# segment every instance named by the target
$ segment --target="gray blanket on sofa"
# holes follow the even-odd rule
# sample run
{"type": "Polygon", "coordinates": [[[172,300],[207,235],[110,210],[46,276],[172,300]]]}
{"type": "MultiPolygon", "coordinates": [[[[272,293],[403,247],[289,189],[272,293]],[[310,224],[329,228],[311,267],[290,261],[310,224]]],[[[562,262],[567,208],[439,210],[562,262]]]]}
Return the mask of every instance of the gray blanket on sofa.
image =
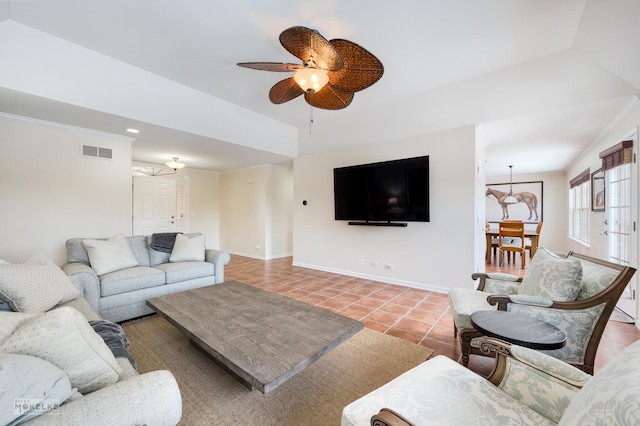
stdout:
{"type": "Polygon", "coordinates": [[[124,332],[120,325],[106,320],[95,320],[89,322],[92,327],[97,334],[100,335],[112,352],[115,357],[126,357],[137,372],[137,366],[135,361],[128,351],[130,344],[124,333],[124,332]]]}
{"type": "Polygon", "coordinates": [[[176,235],[179,233],[156,233],[152,234],[151,243],[150,245],[153,249],[161,252],[170,253],[172,252],[175,241],[176,235]]]}

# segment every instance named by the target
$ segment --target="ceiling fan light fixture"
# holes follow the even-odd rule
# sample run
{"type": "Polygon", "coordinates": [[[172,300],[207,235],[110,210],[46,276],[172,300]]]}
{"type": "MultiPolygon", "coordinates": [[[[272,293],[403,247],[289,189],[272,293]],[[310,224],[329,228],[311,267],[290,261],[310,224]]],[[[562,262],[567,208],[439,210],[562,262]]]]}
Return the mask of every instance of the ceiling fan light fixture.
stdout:
{"type": "Polygon", "coordinates": [[[297,84],[301,87],[304,92],[311,93],[315,93],[319,91],[328,83],[329,79],[327,72],[321,69],[312,67],[305,67],[305,68],[298,70],[293,77],[297,84]]]}
{"type": "Polygon", "coordinates": [[[164,164],[175,171],[176,171],[185,167],[186,164],[184,163],[178,162],[179,158],[180,157],[172,157],[173,161],[169,161],[164,164]]]}

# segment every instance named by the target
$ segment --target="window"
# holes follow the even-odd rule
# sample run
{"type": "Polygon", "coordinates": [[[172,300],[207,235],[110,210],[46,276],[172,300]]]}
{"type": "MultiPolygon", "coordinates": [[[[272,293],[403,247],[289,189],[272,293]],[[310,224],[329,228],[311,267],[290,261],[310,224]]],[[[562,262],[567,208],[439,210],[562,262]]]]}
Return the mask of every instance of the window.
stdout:
{"type": "Polygon", "coordinates": [[[590,198],[590,169],[587,169],[570,181],[569,202],[569,237],[585,245],[589,245],[589,220],[590,198]]]}

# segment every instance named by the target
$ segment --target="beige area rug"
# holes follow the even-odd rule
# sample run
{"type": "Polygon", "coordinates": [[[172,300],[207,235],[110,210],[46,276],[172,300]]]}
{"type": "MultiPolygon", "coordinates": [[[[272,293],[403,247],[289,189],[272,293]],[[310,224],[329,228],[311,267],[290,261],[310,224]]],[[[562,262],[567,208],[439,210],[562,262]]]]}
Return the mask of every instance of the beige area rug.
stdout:
{"type": "Polygon", "coordinates": [[[339,425],[343,407],[424,361],[432,354],[433,350],[365,328],[313,364],[272,391],[265,395],[257,391],[250,391],[230,376],[190,344],[188,339],[164,319],[157,315],[122,325],[131,344],[130,351],[137,362],[140,373],[161,369],[168,369],[174,374],[181,390],[183,402],[183,416],[180,425],[306,425],[339,425]]]}

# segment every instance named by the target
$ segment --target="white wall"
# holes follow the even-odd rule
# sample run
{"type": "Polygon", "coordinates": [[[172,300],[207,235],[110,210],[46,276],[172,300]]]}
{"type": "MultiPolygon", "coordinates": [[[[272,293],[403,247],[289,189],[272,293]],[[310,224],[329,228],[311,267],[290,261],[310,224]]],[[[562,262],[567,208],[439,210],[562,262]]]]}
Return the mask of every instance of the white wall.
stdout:
{"type": "Polygon", "coordinates": [[[199,232],[205,235],[205,239],[207,248],[220,249],[220,173],[196,170],[188,170],[189,181],[189,201],[188,205],[189,223],[190,232],[199,232]]]}
{"type": "Polygon", "coordinates": [[[294,162],[294,264],[301,266],[444,292],[451,288],[472,284],[470,276],[473,271],[475,246],[475,126],[461,128],[362,147],[349,148],[298,158],[294,162]],[[358,164],[412,157],[421,155],[430,155],[430,223],[409,222],[407,228],[385,227],[349,226],[346,221],[334,221],[333,168],[358,164]],[[393,270],[384,269],[385,264],[393,265],[393,270]],[[371,267],[369,262],[378,262],[378,267],[371,267]],[[303,207],[302,200],[307,200],[307,205],[303,207]],[[358,260],[364,260],[364,265],[358,264],[358,260]]]}
{"type": "Polygon", "coordinates": [[[268,165],[257,166],[257,167],[225,172],[220,175],[220,246],[231,253],[261,259],[269,259],[292,254],[291,219],[292,185],[291,172],[284,168],[268,165]]]}
{"type": "Polygon", "coordinates": [[[266,241],[265,258],[271,259],[278,257],[291,256],[293,253],[293,219],[292,215],[293,207],[293,172],[292,168],[288,168],[271,166],[267,166],[266,172],[268,177],[267,181],[266,220],[266,241]]]}
{"type": "MultiPolygon", "coordinates": [[[[568,187],[565,174],[513,174],[513,182],[522,182],[543,181],[543,187],[542,214],[543,226],[539,242],[539,246],[544,247],[553,252],[560,253],[566,253],[567,249],[566,245],[568,206],[567,201],[568,187]]],[[[487,179],[487,184],[509,183],[510,175],[492,177],[487,179]]],[[[531,226],[535,229],[535,225],[531,226]]]]}
{"type": "Polygon", "coordinates": [[[66,259],[65,240],[74,237],[109,237],[119,232],[130,236],[132,203],[131,190],[131,138],[103,134],[0,115],[0,156],[3,162],[0,173],[0,258],[13,262],[21,262],[34,252],[41,252],[58,264],[62,264],[66,259]],[[82,144],[113,149],[113,161],[80,157],[80,148],[82,144]]]}

